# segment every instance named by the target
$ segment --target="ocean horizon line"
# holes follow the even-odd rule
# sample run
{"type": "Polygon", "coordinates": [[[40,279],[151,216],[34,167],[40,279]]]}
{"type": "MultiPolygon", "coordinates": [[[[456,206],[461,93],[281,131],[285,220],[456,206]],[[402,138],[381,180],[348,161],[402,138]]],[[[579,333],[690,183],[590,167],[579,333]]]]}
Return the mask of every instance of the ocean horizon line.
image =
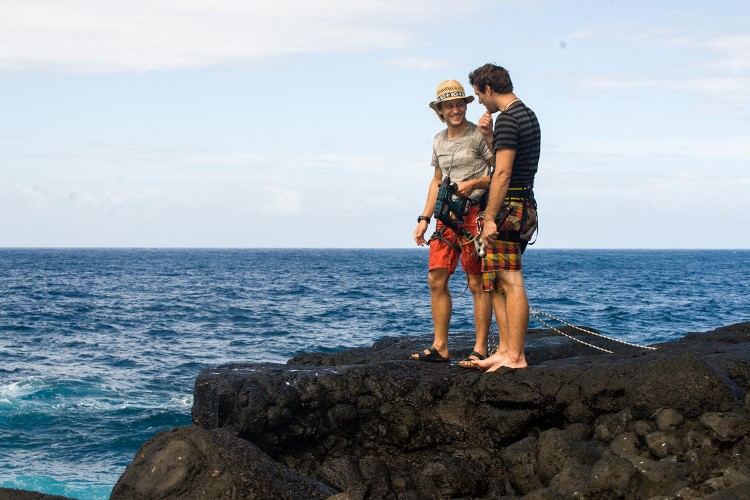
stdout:
{"type": "MultiPolygon", "coordinates": [[[[402,250],[427,251],[428,247],[317,247],[260,247],[228,246],[0,246],[0,251],[9,250],[279,250],[284,251],[307,250],[402,250]]],[[[750,251],[750,248],[742,248],[720,247],[713,248],[701,247],[536,247],[533,251],[750,251]]]]}

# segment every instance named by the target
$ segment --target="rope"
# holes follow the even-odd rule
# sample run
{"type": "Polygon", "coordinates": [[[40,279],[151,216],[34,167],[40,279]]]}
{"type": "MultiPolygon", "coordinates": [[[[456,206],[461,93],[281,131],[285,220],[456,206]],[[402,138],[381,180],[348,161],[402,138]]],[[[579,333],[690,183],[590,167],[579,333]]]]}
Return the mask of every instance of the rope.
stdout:
{"type": "MultiPolygon", "coordinates": [[[[533,307],[529,306],[530,310],[548,317],[582,332],[597,336],[605,339],[638,348],[652,350],[656,350],[655,347],[639,345],[597,333],[571,324],[561,319],[533,307]]],[[[532,313],[532,315],[538,320],[549,327],[547,323],[541,320],[537,315],[532,313]]],[[[553,329],[566,336],[569,336],[554,328],[553,329]]],[[[580,340],[570,337],[578,341],[580,340]]]]}
{"type": "Polygon", "coordinates": [[[543,324],[549,328],[564,336],[569,338],[575,341],[585,345],[602,351],[611,354],[614,352],[608,350],[583,341],[565,333],[558,329],[550,325],[543,320],[533,312],[531,312],[531,315],[543,324]]]}
{"type": "Polygon", "coordinates": [[[455,298],[460,298],[464,296],[469,288],[468,274],[467,277],[467,281],[466,286],[462,293],[455,298]]]}

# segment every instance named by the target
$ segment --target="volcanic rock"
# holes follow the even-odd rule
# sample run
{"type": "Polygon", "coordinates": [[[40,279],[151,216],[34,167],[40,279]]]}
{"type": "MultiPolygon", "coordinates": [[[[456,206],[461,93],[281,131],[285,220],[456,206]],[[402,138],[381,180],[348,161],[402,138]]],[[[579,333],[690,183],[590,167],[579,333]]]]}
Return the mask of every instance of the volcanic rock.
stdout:
{"type": "MultiPolygon", "coordinates": [[[[750,434],[747,415],[750,384],[750,322],[702,333],[690,333],[678,341],[653,345],[654,350],[610,343],[567,327],[563,332],[614,352],[608,354],[546,330],[531,330],[527,337],[528,369],[502,369],[486,374],[452,364],[415,362],[406,358],[432,342],[430,337],[388,338],[372,346],[328,354],[312,353],[295,357],[286,364],[229,364],[203,370],[195,380],[193,426],[158,435],[140,450],[114,489],[112,498],[323,498],[329,494],[335,498],[627,498],[673,497],[696,498],[724,493],[740,499],[749,490],[750,434]]],[[[452,357],[459,360],[472,350],[472,334],[451,334],[452,357]]]]}

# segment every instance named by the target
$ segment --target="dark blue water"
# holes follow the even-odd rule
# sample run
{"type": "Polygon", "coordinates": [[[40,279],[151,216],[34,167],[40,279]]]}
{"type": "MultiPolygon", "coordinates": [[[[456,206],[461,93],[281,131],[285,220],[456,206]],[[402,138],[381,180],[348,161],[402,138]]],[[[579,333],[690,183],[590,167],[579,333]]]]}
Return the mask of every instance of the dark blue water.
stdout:
{"type": "MultiPolygon", "coordinates": [[[[368,345],[385,336],[431,333],[425,250],[21,250],[0,249],[0,485],[84,499],[105,498],[142,443],[161,430],[189,424],[194,378],[202,367],[231,362],[283,362],[297,353],[368,345]]],[[[584,324],[629,342],[650,343],[678,338],[689,331],[702,331],[750,319],[750,251],[657,251],[541,250],[531,248],[524,257],[527,287],[532,306],[577,324],[584,324]]],[[[457,273],[451,285],[454,296],[453,331],[472,331],[471,299],[462,273],[457,273]]]]}

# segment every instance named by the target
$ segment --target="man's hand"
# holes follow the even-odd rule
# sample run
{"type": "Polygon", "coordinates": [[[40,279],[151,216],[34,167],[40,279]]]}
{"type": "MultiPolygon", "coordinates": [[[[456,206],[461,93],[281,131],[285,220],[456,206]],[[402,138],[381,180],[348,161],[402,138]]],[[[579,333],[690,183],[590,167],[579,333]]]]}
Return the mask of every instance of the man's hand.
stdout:
{"type": "Polygon", "coordinates": [[[457,190],[456,195],[463,197],[469,197],[474,190],[474,181],[465,181],[457,183],[457,190]]]}
{"type": "Polygon", "coordinates": [[[414,240],[418,246],[423,246],[427,244],[427,242],[424,238],[424,235],[428,227],[427,221],[423,220],[418,222],[418,224],[414,231],[414,240]]]}
{"type": "Polygon", "coordinates": [[[481,236],[482,242],[487,246],[493,245],[496,240],[498,232],[496,224],[493,219],[485,219],[481,236]]]}
{"type": "Polygon", "coordinates": [[[492,118],[491,113],[487,112],[478,120],[477,127],[484,137],[492,136],[493,132],[492,127],[492,118]]]}

